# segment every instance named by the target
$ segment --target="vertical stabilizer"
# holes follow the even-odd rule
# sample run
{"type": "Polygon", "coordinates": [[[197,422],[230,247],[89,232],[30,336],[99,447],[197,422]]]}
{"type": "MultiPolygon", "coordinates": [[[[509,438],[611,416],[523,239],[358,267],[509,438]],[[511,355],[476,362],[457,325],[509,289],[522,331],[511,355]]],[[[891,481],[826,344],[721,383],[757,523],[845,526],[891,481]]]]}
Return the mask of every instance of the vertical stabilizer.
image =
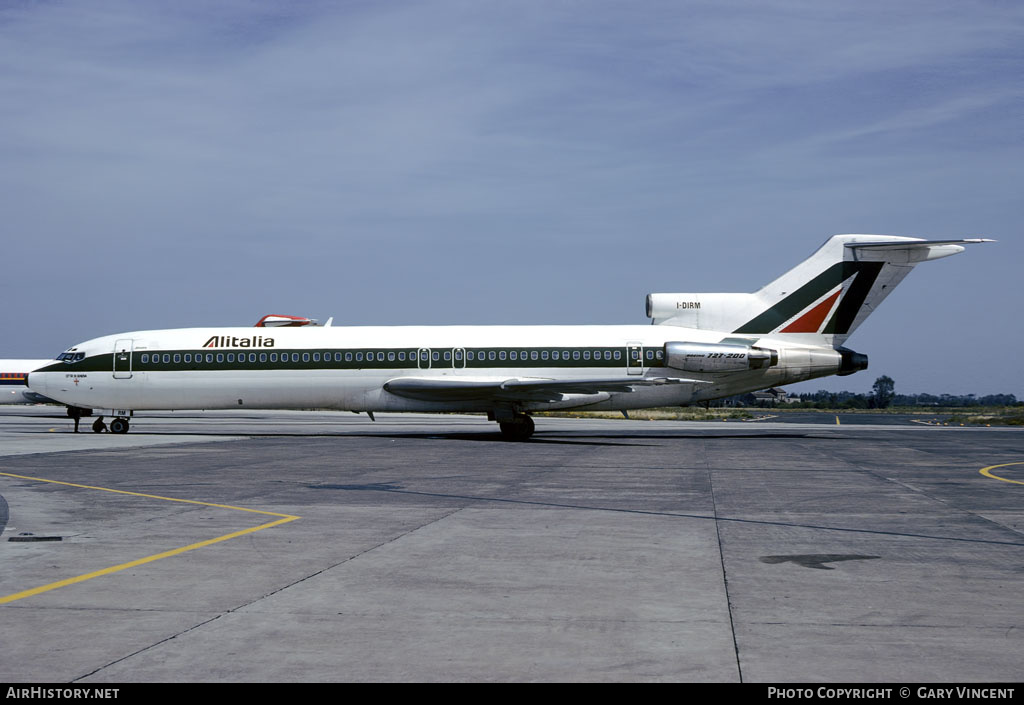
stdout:
{"type": "Polygon", "coordinates": [[[651,294],[648,298],[648,313],[654,323],[723,331],[745,336],[782,338],[813,345],[827,345],[838,348],[918,263],[963,252],[965,244],[988,241],[982,239],[929,241],[917,238],[877,235],[835,235],[811,256],[783,275],[753,294],[651,294]]]}

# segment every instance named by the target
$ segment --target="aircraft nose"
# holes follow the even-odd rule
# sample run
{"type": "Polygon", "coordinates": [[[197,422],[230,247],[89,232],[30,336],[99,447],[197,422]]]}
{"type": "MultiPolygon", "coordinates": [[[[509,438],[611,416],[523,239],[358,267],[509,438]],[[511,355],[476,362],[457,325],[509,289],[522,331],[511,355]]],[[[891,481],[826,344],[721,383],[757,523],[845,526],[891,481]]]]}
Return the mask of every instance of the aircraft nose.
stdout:
{"type": "Polygon", "coordinates": [[[46,395],[48,390],[47,375],[36,372],[30,372],[27,380],[27,384],[30,390],[39,394],[46,395]]]}

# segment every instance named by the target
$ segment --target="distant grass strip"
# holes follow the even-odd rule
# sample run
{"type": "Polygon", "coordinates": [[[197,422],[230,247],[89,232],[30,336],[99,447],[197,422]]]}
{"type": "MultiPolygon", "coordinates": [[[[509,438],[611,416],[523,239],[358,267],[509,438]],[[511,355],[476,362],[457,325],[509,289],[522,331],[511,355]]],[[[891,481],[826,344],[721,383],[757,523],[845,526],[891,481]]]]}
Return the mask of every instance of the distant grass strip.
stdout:
{"type": "MultiPolygon", "coordinates": [[[[766,409],[711,408],[706,410],[702,407],[668,407],[636,410],[627,410],[630,420],[675,420],[698,421],[747,420],[774,414],[774,410],[766,409]]],[[[540,417],[623,419],[622,412],[613,411],[589,411],[567,410],[565,411],[553,411],[537,412],[533,415],[540,417]]]]}
{"type": "MultiPolygon", "coordinates": [[[[707,409],[701,406],[685,407],[666,407],[627,411],[630,420],[720,421],[729,420],[752,420],[784,415],[790,413],[818,413],[831,416],[836,414],[885,415],[897,414],[920,416],[923,423],[953,426],[1024,426],[1024,409],[1018,406],[1010,407],[924,407],[918,406],[890,407],[886,409],[855,409],[842,407],[826,408],[812,408],[799,404],[782,404],[774,406],[714,407],[707,409]]],[[[615,411],[598,411],[567,410],[559,411],[534,412],[536,417],[624,419],[622,413],[615,411]]]]}

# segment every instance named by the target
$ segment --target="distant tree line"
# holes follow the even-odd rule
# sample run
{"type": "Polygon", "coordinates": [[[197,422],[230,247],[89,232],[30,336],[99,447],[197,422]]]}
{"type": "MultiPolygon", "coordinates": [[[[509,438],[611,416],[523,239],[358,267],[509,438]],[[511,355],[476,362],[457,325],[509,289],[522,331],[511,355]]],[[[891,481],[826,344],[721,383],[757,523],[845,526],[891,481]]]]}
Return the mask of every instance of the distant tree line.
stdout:
{"type": "Polygon", "coordinates": [[[974,394],[959,395],[945,394],[899,394],[895,392],[895,382],[889,377],[884,375],[876,379],[871,393],[859,393],[847,391],[833,392],[823,390],[813,393],[804,393],[779,400],[751,393],[730,397],[717,403],[724,406],[784,406],[788,408],[812,408],[883,409],[892,406],[946,407],[969,407],[984,406],[999,407],[1023,405],[1013,394],[990,394],[979,397],[974,394]]]}
{"type": "Polygon", "coordinates": [[[893,394],[888,405],[882,406],[875,395],[845,391],[839,392],[820,391],[813,393],[804,393],[797,395],[801,403],[818,408],[885,408],[889,406],[931,406],[954,407],[989,406],[1013,406],[1019,403],[1014,394],[992,394],[979,397],[973,394],[960,395],[923,393],[919,394],[893,394]]]}

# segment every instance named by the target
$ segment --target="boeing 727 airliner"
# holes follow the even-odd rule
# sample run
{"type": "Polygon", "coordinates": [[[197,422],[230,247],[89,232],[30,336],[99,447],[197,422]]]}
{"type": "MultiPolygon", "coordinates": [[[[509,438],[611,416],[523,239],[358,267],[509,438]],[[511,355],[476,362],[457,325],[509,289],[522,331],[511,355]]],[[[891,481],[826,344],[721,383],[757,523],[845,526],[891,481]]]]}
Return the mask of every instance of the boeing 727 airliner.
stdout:
{"type": "Polygon", "coordinates": [[[834,374],[845,375],[867,368],[867,357],[846,348],[843,343],[917,263],[963,252],[963,245],[987,239],[939,240],[873,235],[836,235],[797,267],[754,293],[649,294],[646,308],[653,326],[513,326],[205,328],[135,331],[88,340],[62,353],[55,362],[29,374],[31,390],[70,405],[112,410],[111,432],[127,433],[131,415],[141,410],[330,408],[362,412],[486,412],[508,439],[525,440],[535,431],[531,412],[560,409],[621,410],[690,404],[834,374]]]}

